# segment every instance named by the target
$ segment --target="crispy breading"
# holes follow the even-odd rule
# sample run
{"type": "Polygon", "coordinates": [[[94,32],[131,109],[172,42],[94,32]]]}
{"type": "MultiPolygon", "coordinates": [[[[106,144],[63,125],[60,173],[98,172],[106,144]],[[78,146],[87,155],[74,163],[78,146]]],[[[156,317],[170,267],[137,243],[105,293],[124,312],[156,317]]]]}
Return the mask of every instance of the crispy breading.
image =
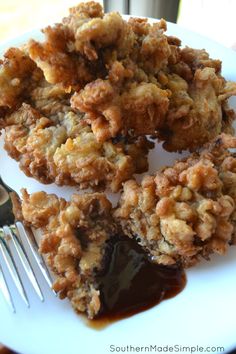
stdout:
{"type": "Polygon", "coordinates": [[[129,32],[129,26],[122,18],[118,13],[109,13],[105,14],[103,18],[95,18],[89,21],[84,23],[75,33],[75,50],[85,55],[88,59],[93,61],[98,59],[98,50],[115,44],[118,58],[123,57],[131,50],[134,44],[135,37],[131,30],[129,32]],[[126,40],[129,35],[129,41],[126,40]]]}
{"type": "Polygon", "coordinates": [[[25,52],[17,48],[10,48],[4,55],[4,60],[0,62],[0,107],[14,108],[22,101],[22,97],[27,96],[27,92],[34,86],[34,80],[37,81],[37,76],[40,75],[39,71],[36,65],[29,57],[25,52]]]}
{"type": "Polygon", "coordinates": [[[101,17],[102,18],[104,14],[103,11],[101,4],[94,1],[89,1],[87,2],[82,2],[80,3],[76,6],[69,9],[70,15],[62,20],[64,21],[62,22],[66,23],[70,22],[72,19],[77,18],[82,18],[84,19],[101,17]]]}
{"type": "MultiPolygon", "coordinates": [[[[80,4],[70,10],[70,14],[60,23],[44,29],[45,39],[43,43],[31,40],[25,50],[25,57],[30,63],[24,75],[29,75],[32,71],[31,66],[36,64],[48,83],[59,84],[69,93],[74,93],[72,100],[73,108],[86,113],[85,118],[99,142],[108,140],[119,134],[130,134],[134,136],[150,134],[164,141],[164,147],[169,151],[195,150],[223,131],[232,132],[233,113],[227,107],[227,99],[236,92],[234,83],[228,84],[221,76],[221,62],[210,58],[208,53],[203,49],[181,48],[181,42],[178,38],[165,35],[166,23],[163,19],[157,23],[151,24],[145,19],[130,18],[127,22],[117,13],[104,14],[100,5],[94,2],[80,4]],[[101,103],[100,91],[104,99],[101,103]],[[32,60],[27,57],[27,51],[32,60]]],[[[13,92],[15,97],[24,93],[24,79],[17,90],[8,90],[19,81],[6,75],[7,65],[2,63],[2,79],[8,82],[8,88],[2,84],[2,97],[11,101],[13,92]]],[[[32,79],[27,78],[27,84],[32,85],[32,79]]],[[[25,97],[19,97],[21,103],[25,97]]],[[[6,102],[4,106],[11,104],[6,102]]]]}
{"type": "MultiPolygon", "coordinates": [[[[50,106],[50,113],[53,114],[53,119],[47,118],[38,111],[27,104],[23,104],[17,111],[8,116],[5,120],[7,124],[5,138],[5,148],[11,157],[19,161],[21,169],[25,172],[27,176],[31,176],[44,183],[50,183],[54,182],[59,185],[77,185],[81,188],[96,187],[109,187],[112,191],[116,191],[120,189],[121,183],[128,179],[135,173],[142,173],[148,169],[147,157],[148,149],[154,145],[144,137],[140,137],[136,139],[126,138],[118,139],[114,142],[110,140],[99,144],[90,128],[86,123],[81,115],[77,114],[70,110],[66,111],[65,106],[63,106],[61,111],[52,110],[53,105],[50,106]]],[[[46,108],[44,105],[43,109],[45,112],[46,108]]]]}
{"type": "Polygon", "coordinates": [[[115,137],[118,133],[126,134],[130,131],[134,131],[136,135],[154,134],[157,129],[163,125],[163,120],[168,109],[168,92],[159,88],[158,86],[152,83],[144,83],[138,84],[134,83],[130,88],[119,94],[119,89],[115,87],[107,80],[98,79],[87,85],[78,93],[74,94],[71,100],[72,106],[86,113],[86,119],[91,125],[93,131],[98,141],[105,141],[111,137],[115,137]]]}
{"type": "Polygon", "coordinates": [[[147,35],[143,38],[140,50],[140,59],[141,67],[146,71],[153,74],[157,74],[159,71],[167,66],[169,58],[171,54],[171,49],[166,35],[164,35],[164,31],[166,31],[166,23],[163,19],[159,22],[152,25],[147,35]]]}
{"type": "Polygon", "coordinates": [[[158,86],[152,83],[133,84],[130,89],[122,94],[121,98],[124,120],[124,127],[130,130],[134,130],[135,134],[139,135],[148,134],[152,134],[162,126],[165,115],[168,110],[169,102],[168,96],[169,96],[168,91],[160,89],[158,86]]]}
{"type": "Polygon", "coordinates": [[[63,25],[57,24],[54,28],[48,27],[43,31],[46,37],[45,43],[40,43],[33,40],[29,41],[28,48],[30,57],[43,72],[46,80],[52,84],[62,83],[66,87],[82,85],[87,82],[91,81],[93,77],[86,62],[82,56],[75,55],[69,51],[68,46],[73,37],[68,30],[63,25]]]}
{"type": "Polygon", "coordinates": [[[205,49],[196,49],[188,47],[186,47],[180,50],[180,61],[182,61],[188,65],[191,69],[193,73],[198,69],[207,67],[215,69],[216,74],[221,72],[221,61],[217,59],[213,59],[209,57],[209,55],[206,51],[205,49]]]}
{"type": "Polygon", "coordinates": [[[103,193],[86,193],[82,195],[74,194],[69,202],[61,198],[41,192],[34,193],[30,196],[24,189],[21,201],[13,194],[14,210],[17,220],[21,220],[25,224],[36,229],[39,237],[40,250],[46,257],[46,262],[55,275],[53,289],[59,293],[61,298],[68,297],[74,309],[79,312],[85,312],[89,318],[94,318],[102,308],[102,299],[100,295],[99,281],[96,277],[103,268],[108,242],[115,235],[124,233],[124,237],[134,238],[151,256],[153,262],[165,265],[171,265],[176,264],[181,267],[189,267],[197,263],[202,257],[208,259],[212,253],[224,254],[230,245],[236,244],[236,158],[234,154],[229,152],[226,148],[236,148],[236,138],[224,134],[216,138],[203,152],[192,154],[187,158],[176,162],[173,166],[164,168],[153,176],[145,176],[140,185],[134,180],[129,180],[124,184],[123,191],[118,206],[114,208],[103,193]]]}
{"type": "Polygon", "coordinates": [[[167,167],[152,176],[145,176],[140,185],[134,180],[127,181],[123,186],[124,190],[117,208],[114,213],[117,222],[121,224],[126,235],[134,238],[151,253],[153,260],[158,263],[168,265],[176,263],[180,263],[187,267],[191,266],[198,262],[202,257],[208,259],[211,253],[224,254],[230,244],[236,244],[236,159],[235,154],[229,152],[226,148],[236,148],[236,137],[221,135],[206,149],[199,153],[192,154],[187,158],[176,162],[173,166],[167,167]]]}
{"type": "Polygon", "coordinates": [[[48,27],[43,30],[46,38],[44,43],[42,43],[31,40],[28,45],[29,55],[42,70],[47,81],[52,84],[61,83],[65,86],[82,85],[87,82],[91,81],[94,77],[88,63],[81,54],[80,56],[76,48],[76,39],[78,31],[81,26],[94,18],[102,18],[104,15],[100,4],[99,4],[92,1],[88,3],[82,3],[75,7],[70,9],[70,15],[64,18],[61,24],[57,24],[53,27],[48,27]]]}
{"type": "Polygon", "coordinates": [[[164,20],[151,24],[145,19],[131,18],[127,21],[117,13],[104,14],[101,6],[93,1],[80,4],[70,10],[69,16],[65,17],[62,22],[44,29],[45,41],[41,42],[33,40],[20,49],[14,48],[9,49],[0,65],[0,128],[6,128],[6,149],[12,157],[20,161],[20,166],[27,175],[35,177],[45,183],[78,184],[81,188],[98,185],[118,190],[122,182],[132,177],[132,174],[146,171],[148,167],[147,160],[148,150],[154,145],[148,142],[146,135],[155,137],[164,142],[163,147],[170,151],[195,150],[222,132],[233,133],[232,123],[235,117],[234,111],[229,108],[227,101],[229,97],[236,94],[236,84],[225,80],[221,75],[221,62],[210,58],[208,53],[203,49],[182,48],[180,39],[165,34],[167,27],[164,20]],[[86,147],[85,151],[81,145],[81,141],[86,147]],[[126,151],[132,151],[132,156],[126,151]]]}
{"type": "MultiPolygon", "coordinates": [[[[11,157],[19,161],[21,169],[29,176],[33,177],[44,183],[50,183],[54,182],[60,185],[77,185],[81,188],[94,187],[104,188],[108,187],[114,191],[119,189],[122,182],[128,179],[135,173],[142,173],[148,169],[147,154],[153,144],[144,137],[134,138],[128,136],[118,139],[114,142],[109,140],[98,142],[94,134],[81,113],[75,112],[70,106],[71,90],[66,88],[61,84],[50,84],[43,78],[41,70],[38,69],[37,81],[34,77],[29,77],[24,84],[24,97],[16,97],[17,91],[13,91],[15,96],[8,111],[4,112],[4,118],[1,123],[5,129],[5,148],[11,157]],[[22,99],[26,102],[21,105],[22,99]]],[[[33,63],[33,70],[36,66],[27,55],[20,51],[15,51],[22,56],[23,61],[27,59],[29,63],[33,63]]],[[[2,85],[2,91],[7,91],[6,87],[2,85]]],[[[3,68],[8,64],[4,63],[3,68]]],[[[29,65],[28,70],[32,70],[29,65]]]]}
{"type": "Polygon", "coordinates": [[[210,67],[196,70],[191,81],[189,83],[176,74],[171,74],[167,75],[168,81],[166,85],[172,93],[170,100],[170,108],[167,113],[163,130],[158,132],[159,138],[164,141],[164,147],[169,151],[180,151],[187,149],[194,151],[200,146],[212,139],[222,132],[233,132],[232,123],[234,116],[232,111],[227,110],[227,98],[236,94],[236,83],[227,83],[221,76],[216,74],[215,69],[210,67]],[[224,113],[226,108],[226,114],[224,113]]]}
{"type": "Polygon", "coordinates": [[[116,227],[110,216],[111,204],[103,194],[98,193],[79,195],[73,195],[70,202],[67,201],[52,194],[48,195],[43,192],[38,192],[30,195],[23,189],[22,200],[20,203],[14,198],[15,208],[18,216],[28,225],[35,228],[41,236],[40,243],[40,251],[45,255],[47,264],[53,272],[56,277],[52,288],[63,298],[68,297],[74,309],[78,312],[85,312],[90,319],[99,313],[101,307],[100,294],[96,280],[95,274],[101,267],[107,239],[116,232],[116,227]]]}

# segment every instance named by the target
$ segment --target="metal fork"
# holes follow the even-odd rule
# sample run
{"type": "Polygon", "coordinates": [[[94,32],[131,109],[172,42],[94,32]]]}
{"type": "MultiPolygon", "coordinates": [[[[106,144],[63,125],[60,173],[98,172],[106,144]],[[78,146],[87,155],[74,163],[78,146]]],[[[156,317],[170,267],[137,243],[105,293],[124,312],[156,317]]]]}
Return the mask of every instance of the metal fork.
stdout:
{"type": "Polygon", "coordinates": [[[18,266],[21,263],[26,274],[33,288],[41,301],[44,301],[44,297],[40,285],[33,267],[30,260],[29,252],[36,262],[37,265],[50,288],[52,287],[52,278],[42,257],[39,253],[38,246],[33,231],[29,228],[25,227],[20,221],[16,220],[13,211],[13,207],[10,194],[14,192],[11,188],[4,183],[0,175],[0,289],[7,303],[13,312],[17,312],[15,306],[10,290],[8,280],[10,276],[16,287],[19,294],[23,300],[27,307],[31,307],[29,301],[18,266]],[[25,247],[26,243],[28,247],[25,247]]]}

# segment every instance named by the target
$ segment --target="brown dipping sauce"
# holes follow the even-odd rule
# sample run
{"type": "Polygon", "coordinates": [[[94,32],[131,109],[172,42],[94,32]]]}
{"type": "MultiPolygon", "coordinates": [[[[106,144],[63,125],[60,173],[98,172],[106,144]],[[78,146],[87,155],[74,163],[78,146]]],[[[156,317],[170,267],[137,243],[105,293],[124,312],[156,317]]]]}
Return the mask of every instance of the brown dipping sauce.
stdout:
{"type": "Polygon", "coordinates": [[[102,305],[101,310],[95,320],[90,321],[91,327],[99,328],[112,321],[128,317],[132,315],[150,308],[159,303],[165,299],[173,297],[183,290],[186,284],[186,277],[183,269],[177,266],[164,266],[153,263],[148,255],[136,241],[125,236],[116,235],[108,242],[103,269],[96,277],[99,285],[100,295],[102,305]]]}

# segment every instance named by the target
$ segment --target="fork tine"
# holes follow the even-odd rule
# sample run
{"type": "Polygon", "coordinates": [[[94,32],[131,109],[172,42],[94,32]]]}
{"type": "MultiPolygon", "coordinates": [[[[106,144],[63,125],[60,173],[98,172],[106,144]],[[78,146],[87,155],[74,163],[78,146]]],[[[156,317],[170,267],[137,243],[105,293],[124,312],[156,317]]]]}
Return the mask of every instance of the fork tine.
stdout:
{"type": "Polygon", "coordinates": [[[33,233],[30,229],[25,227],[21,222],[17,221],[16,224],[19,234],[24,236],[24,238],[29,246],[33,256],[37,264],[41,271],[41,272],[50,288],[56,296],[57,294],[52,288],[53,282],[51,276],[43,259],[38,250],[38,246],[33,233]]]}
{"type": "MultiPolygon", "coordinates": [[[[23,266],[26,273],[35,291],[39,297],[41,301],[44,301],[44,298],[38,282],[33,269],[30,263],[29,259],[23,246],[19,240],[17,236],[13,230],[12,227],[4,226],[3,229],[5,233],[6,234],[10,236],[13,242],[14,246],[23,266]]],[[[17,232],[17,228],[15,231],[17,232]]]]}
{"type": "Polygon", "coordinates": [[[11,296],[7,282],[2,269],[1,264],[0,267],[0,288],[5,300],[10,308],[14,314],[16,312],[13,300],[11,296]]]}
{"type": "Polygon", "coordinates": [[[27,306],[27,307],[31,307],[30,306],[25,290],[18,271],[17,267],[13,258],[10,250],[5,241],[1,236],[0,239],[0,248],[6,265],[17,288],[18,292],[23,300],[27,306]]]}

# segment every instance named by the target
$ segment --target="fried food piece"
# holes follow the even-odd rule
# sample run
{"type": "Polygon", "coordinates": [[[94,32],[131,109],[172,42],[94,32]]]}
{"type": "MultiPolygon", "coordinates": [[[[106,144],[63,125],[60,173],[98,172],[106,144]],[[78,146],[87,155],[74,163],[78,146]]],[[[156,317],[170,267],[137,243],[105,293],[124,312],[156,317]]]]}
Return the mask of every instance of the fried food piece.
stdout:
{"type": "MultiPolygon", "coordinates": [[[[158,132],[159,139],[164,140],[164,148],[169,151],[181,151],[187,149],[194,151],[200,146],[214,138],[223,131],[229,133],[233,133],[232,122],[235,118],[235,114],[229,110],[227,103],[228,97],[236,94],[236,84],[228,82],[220,75],[216,73],[216,69],[210,66],[209,60],[206,60],[209,67],[199,68],[194,72],[192,80],[188,82],[176,74],[171,74],[167,75],[169,81],[166,85],[170,90],[172,94],[170,100],[170,107],[167,113],[163,129],[158,132]]],[[[194,68],[199,64],[196,58],[196,63],[193,64],[194,68]]],[[[203,66],[201,60],[199,66],[203,66]]]]}
{"type": "Polygon", "coordinates": [[[176,263],[180,263],[187,267],[191,266],[198,262],[201,257],[208,259],[211,253],[224,254],[230,244],[236,244],[236,159],[235,154],[229,152],[226,148],[236,148],[236,137],[227,136],[223,134],[213,141],[208,148],[199,153],[192,154],[188,158],[178,161],[171,167],[167,167],[152,176],[145,176],[140,185],[134,180],[127,181],[124,185],[124,190],[117,209],[114,213],[117,222],[121,223],[124,233],[130,237],[135,239],[151,253],[154,261],[161,264],[170,265],[176,263]]]}
{"type": "Polygon", "coordinates": [[[118,58],[124,58],[130,52],[134,45],[135,40],[135,36],[129,27],[130,27],[128,23],[122,19],[121,15],[117,13],[109,13],[105,14],[103,18],[97,18],[93,19],[88,22],[84,23],[75,33],[75,50],[83,54],[90,60],[97,60],[99,55],[98,50],[115,44],[116,49],[118,58]]]}
{"type": "MultiPolygon", "coordinates": [[[[234,115],[227,107],[227,101],[220,99],[226,90],[227,84],[220,74],[221,70],[221,62],[210,58],[208,53],[204,50],[198,50],[187,47],[182,49],[180,40],[165,35],[166,25],[164,20],[152,25],[148,23],[146,19],[139,19],[131,18],[128,23],[135,36],[135,46],[131,45],[129,59],[134,65],[130,65],[131,75],[124,79],[121,67],[127,64],[123,61],[118,61],[120,71],[117,71],[116,76],[121,78],[121,83],[112,81],[112,57],[106,53],[106,67],[110,68],[107,79],[103,80],[99,79],[88,84],[72,97],[72,106],[86,113],[86,118],[98,140],[104,141],[125,130],[131,131],[133,135],[156,134],[160,140],[164,141],[164,147],[170,151],[181,151],[187,149],[193,151],[222,132],[233,133],[232,122],[234,115]]],[[[91,21],[84,25],[88,33],[97,33],[96,40],[100,38],[91,21]]],[[[118,41],[111,52],[115,59],[119,58],[118,41]]],[[[106,28],[105,19],[98,19],[98,23],[106,28]]],[[[97,59],[98,49],[94,51],[90,59],[97,59]]],[[[114,22],[114,31],[120,23],[117,18],[114,22]]],[[[103,46],[103,39],[98,44],[95,40],[97,49],[103,46]]],[[[232,89],[230,94],[235,95],[236,90],[232,89]]],[[[89,50],[93,50],[89,43],[89,50]]],[[[103,36],[105,42],[107,37],[103,36]]]]}
{"type": "MultiPolygon", "coordinates": [[[[115,63],[105,50],[106,67],[109,68],[108,73],[108,80],[98,79],[88,84],[81,90],[72,97],[72,106],[87,114],[86,118],[98,140],[103,141],[115,136],[119,133],[126,134],[130,130],[134,136],[150,134],[154,134],[157,129],[161,127],[168,109],[170,91],[162,89],[153,75],[150,79],[148,76],[156,73],[161,68],[167,64],[170,51],[167,39],[163,33],[165,26],[164,20],[157,24],[152,26],[145,23],[147,26],[146,36],[138,39],[137,35],[138,31],[134,32],[132,28],[135,24],[135,19],[127,23],[115,14],[111,13],[107,18],[98,19],[98,23],[106,29],[106,21],[110,21],[110,18],[117,18],[112,23],[112,27],[116,30],[119,22],[120,27],[119,32],[125,31],[127,35],[120,34],[119,40],[115,41],[113,37],[111,42],[115,48],[111,52],[116,59],[115,63]],[[123,56],[130,54],[130,59],[122,60],[123,56]],[[121,43],[128,53],[121,49],[121,43]],[[134,47],[134,38],[136,45],[134,47]]],[[[83,25],[93,33],[96,29],[95,19],[83,25]]],[[[109,41],[105,35],[99,45],[95,42],[95,46],[106,46],[103,41],[109,41]]],[[[97,51],[95,51],[93,59],[97,59],[97,51]]],[[[100,30],[96,39],[104,32],[100,30]]],[[[110,30],[109,37],[115,35],[110,30]]],[[[90,38],[90,34],[86,34],[85,38],[90,38]]]]}
{"type": "Polygon", "coordinates": [[[40,77],[40,73],[36,65],[29,57],[24,51],[17,48],[10,48],[4,55],[4,60],[0,62],[0,108],[15,108],[19,102],[22,102],[22,96],[24,97],[27,93],[34,85],[34,79],[37,83],[37,77],[40,77]]]}
{"type": "Polygon", "coordinates": [[[188,65],[193,73],[198,69],[202,68],[206,68],[206,67],[215,69],[216,74],[221,72],[221,61],[217,59],[213,59],[209,57],[209,55],[206,51],[205,49],[195,49],[188,47],[186,47],[180,50],[180,61],[182,61],[188,65]]]}
{"type": "Polygon", "coordinates": [[[72,39],[73,38],[67,28],[60,24],[54,26],[54,28],[48,27],[43,31],[46,37],[45,43],[40,43],[33,40],[30,41],[28,47],[30,57],[43,72],[47,81],[52,84],[63,83],[65,87],[75,86],[80,84],[81,85],[92,80],[93,76],[88,67],[88,66],[82,56],[75,55],[70,53],[67,47],[72,39]]]}
{"type": "Polygon", "coordinates": [[[166,21],[162,18],[159,22],[152,24],[148,23],[148,19],[130,18],[128,22],[136,36],[136,45],[131,54],[132,59],[143,69],[146,73],[155,75],[162,69],[166,68],[172,53],[171,46],[168,37],[164,33],[167,29],[166,21]]]}
{"type": "MultiPolygon", "coordinates": [[[[142,38],[142,35],[139,39],[140,43],[140,52],[137,59],[144,71],[155,75],[162,69],[166,67],[170,58],[171,54],[171,48],[168,42],[168,37],[163,33],[167,30],[167,26],[165,20],[161,19],[162,20],[158,22],[148,26],[148,30],[142,38]]],[[[134,24],[135,20],[130,23],[134,24]]]]}
{"type": "MultiPolygon", "coordinates": [[[[41,110],[48,113],[48,118],[28,104],[24,104],[16,111],[5,118],[5,148],[11,157],[19,161],[20,167],[27,175],[35,178],[43,183],[50,183],[54,182],[59,185],[77,185],[81,188],[96,187],[108,187],[113,191],[118,191],[122,182],[130,178],[135,173],[140,173],[148,170],[147,153],[153,144],[143,137],[132,139],[127,137],[101,143],[97,142],[96,138],[90,128],[83,119],[82,115],[76,114],[66,105],[58,106],[58,101],[45,106],[43,104],[43,100],[38,100],[37,105],[41,104],[41,110]]],[[[55,93],[56,87],[48,91],[49,94],[55,93]]]]}
{"type": "Polygon", "coordinates": [[[101,307],[100,294],[95,276],[101,267],[106,245],[108,238],[116,232],[116,226],[110,216],[111,204],[103,194],[98,193],[79,195],[73,195],[70,202],[58,197],[53,194],[49,195],[43,192],[38,192],[30,195],[23,189],[23,195],[22,202],[17,204],[15,199],[15,210],[20,217],[28,226],[33,227],[41,234],[40,245],[40,251],[45,257],[48,265],[55,275],[55,280],[53,285],[53,289],[58,292],[61,298],[68,297],[74,309],[78,312],[85,312],[89,318],[93,318],[99,311],[101,307]]]}
{"type": "Polygon", "coordinates": [[[125,57],[134,46],[135,37],[129,26],[118,13],[103,14],[101,6],[93,2],[89,3],[81,3],[77,7],[70,9],[70,15],[62,20],[62,24],[57,24],[53,27],[50,26],[43,30],[46,38],[44,43],[31,40],[28,47],[30,58],[35,61],[42,70],[47,81],[52,84],[61,83],[67,87],[73,86],[78,88],[100,76],[104,76],[108,73],[105,67],[106,63],[103,59],[102,53],[98,54],[101,50],[111,45],[115,45],[118,57],[125,57]]]}
{"type": "Polygon", "coordinates": [[[130,237],[138,242],[151,254],[153,262],[164,265],[171,265],[175,264],[179,267],[189,267],[197,263],[201,257],[208,259],[211,253],[224,254],[229,246],[236,243],[236,157],[226,149],[236,147],[236,137],[221,135],[199,154],[195,153],[184,160],[176,162],[173,167],[165,168],[154,176],[145,176],[140,186],[134,179],[124,183],[124,190],[117,208],[112,209],[111,204],[103,193],[91,193],[80,195],[73,195],[69,202],[55,196],[40,192],[29,195],[26,190],[22,191],[23,196],[21,202],[14,194],[13,203],[16,217],[27,225],[37,230],[40,237],[40,252],[46,256],[46,262],[55,275],[53,289],[59,293],[61,298],[68,297],[77,312],[86,312],[89,318],[95,318],[102,309],[102,301],[99,274],[103,274],[106,257],[109,253],[110,241],[118,235],[122,235],[121,227],[126,237],[130,237]]]}
{"type": "Polygon", "coordinates": [[[157,129],[163,125],[163,120],[167,111],[169,102],[168,97],[168,92],[159,88],[158,86],[152,83],[147,83],[133,84],[130,88],[122,93],[107,80],[99,79],[86,85],[84,89],[72,96],[71,102],[73,107],[81,111],[86,113],[86,121],[91,124],[91,127],[98,141],[105,141],[111,137],[115,137],[118,133],[126,134],[131,130],[136,136],[141,135],[153,134],[157,129]]]}
{"type": "Polygon", "coordinates": [[[70,9],[70,12],[69,16],[63,19],[62,23],[57,24],[53,27],[49,26],[43,30],[46,38],[44,43],[42,43],[32,40],[29,43],[28,47],[29,55],[43,72],[47,81],[52,84],[62,83],[66,87],[82,85],[94,79],[93,70],[83,56],[76,49],[76,41],[77,33],[81,26],[94,18],[101,17],[104,15],[100,4],[99,4],[92,1],[88,3],[82,3],[75,7],[70,9]]]}
{"type": "Polygon", "coordinates": [[[228,108],[227,99],[236,93],[236,84],[226,81],[221,75],[221,62],[210,58],[206,51],[189,48],[181,48],[181,41],[177,38],[165,34],[167,24],[164,20],[151,24],[145,19],[130,18],[127,22],[117,13],[104,14],[101,5],[93,2],[82,3],[70,10],[69,16],[63,19],[61,23],[43,30],[45,37],[45,42],[31,41],[21,49],[12,48],[6,53],[5,58],[0,67],[0,128],[6,128],[6,149],[12,157],[20,161],[20,165],[27,175],[35,177],[45,183],[78,184],[81,188],[91,186],[110,186],[114,191],[119,189],[122,182],[131,177],[133,173],[144,172],[147,168],[146,154],[153,145],[148,142],[145,136],[150,135],[164,142],[164,147],[170,151],[195,150],[222,132],[233,133],[232,122],[235,117],[234,112],[228,108]]]}
{"type": "MultiPolygon", "coordinates": [[[[81,188],[95,187],[104,188],[108,187],[113,191],[119,190],[122,182],[128,179],[135,173],[142,173],[148,169],[147,155],[149,150],[154,145],[144,137],[134,138],[127,135],[124,137],[116,135],[116,139],[103,142],[98,142],[90,127],[80,112],[74,112],[70,105],[71,90],[60,84],[49,84],[43,76],[42,72],[24,52],[17,50],[17,66],[14,61],[10,63],[12,79],[18,74],[18,69],[26,60],[29,65],[27,70],[31,70],[32,77],[22,72],[27,78],[18,89],[22,91],[12,90],[14,96],[9,96],[9,86],[2,86],[2,97],[8,97],[9,103],[2,115],[1,124],[5,129],[5,148],[11,157],[20,162],[20,167],[27,175],[35,178],[43,183],[50,183],[54,182],[60,185],[77,185],[81,188]]],[[[2,75],[7,72],[8,62],[4,62],[3,66],[2,75]]]]}
{"type": "Polygon", "coordinates": [[[169,101],[168,97],[169,95],[168,91],[160,89],[158,86],[152,83],[133,84],[130,89],[122,94],[121,98],[122,106],[124,117],[124,126],[129,130],[133,130],[136,135],[151,134],[163,125],[163,121],[169,105],[169,101]]]}
{"type": "Polygon", "coordinates": [[[130,130],[135,136],[155,133],[162,123],[168,108],[168,102],[169,92],[162,89],[153,75],[167,65],[171,50],[165,35],[166,25],[164,20],[154,25],[148,25],[145,35],[140,37],[133,30],[135,20],[127,22],[117,13],[104,14],[92,1],[90,5],[81,4],[75,8],[71,8],[69,17],[65,18],[62,23],[45,29],[46,40],[43,44],[32,40],[29,45],[29,55],[42,70],[47,81],[53,84],[60,83],[70,91],[70,86],[77,91],[72,100],[73,107],[87,114],[86,118],[92,129],[98,141],[105,141],[119,134],[126,134],[130,130]],[[114,82],[114,66],[116,66],[116,76],[118,82],[114,82]],[[101,104],[100,90],[104,101],[101,104]],[[112,98],[109,91],[113,91],[112,98]],[[140,81],[136,82],[138,76],[140,81]],[[152,78],[147,77],[152,74],[152,78]],[[87,10],[91,7],[91,11],[87,10]]]}
{"type": "Polygon", "coordinates": [[[94,1],[90,1],[86,2],[82,2],[80,3],[76,6],[69,9],[69,12],[71,14],[67,17],[63,19],[63,24],[64,23],[68,24],[72,29],[74,21],[74,20],[80,18],[81,20],[85,20],[91,18],[95,18],[99,17],[102,18],[104,14],[102,6],[98,3],[94,1]]]}
{"type": "Polygon", "coordinates": [[[50,183],[54,182],[60,185],[77,185],[81,188],[95,187],[104,188],[108,187],[113,191],[119,190],[122,182],[128,179],[135,173],[142,173],[148,169],[147,154],[153,144],[144,137],[137,138],[117,136],[115,141],[108,140],[104,142],[98,142],[90,127],[86,122],[80,112],[75,113],[70,106],[71,90],[60,84],[49,84],[45,79],[42,72],[24,51],[12,49],[12,56],[8,55],[10,61],[4,61],[2,69],[2,80],[10,75],[13,82],[16,76],[22,76],[22,80],[18,79],[19,91],[8,85],[2,85],[2,105],[4,109],[2,113],[1,126],[5,128],[5,148],[11,157],[20,162],[20,167],[27,175],[35,178],[43,183],[50,183]],[[9,89],[13,93],[10,97],[9,89]],[[23,68],[26,61],[27,67],[23,68]]]}

